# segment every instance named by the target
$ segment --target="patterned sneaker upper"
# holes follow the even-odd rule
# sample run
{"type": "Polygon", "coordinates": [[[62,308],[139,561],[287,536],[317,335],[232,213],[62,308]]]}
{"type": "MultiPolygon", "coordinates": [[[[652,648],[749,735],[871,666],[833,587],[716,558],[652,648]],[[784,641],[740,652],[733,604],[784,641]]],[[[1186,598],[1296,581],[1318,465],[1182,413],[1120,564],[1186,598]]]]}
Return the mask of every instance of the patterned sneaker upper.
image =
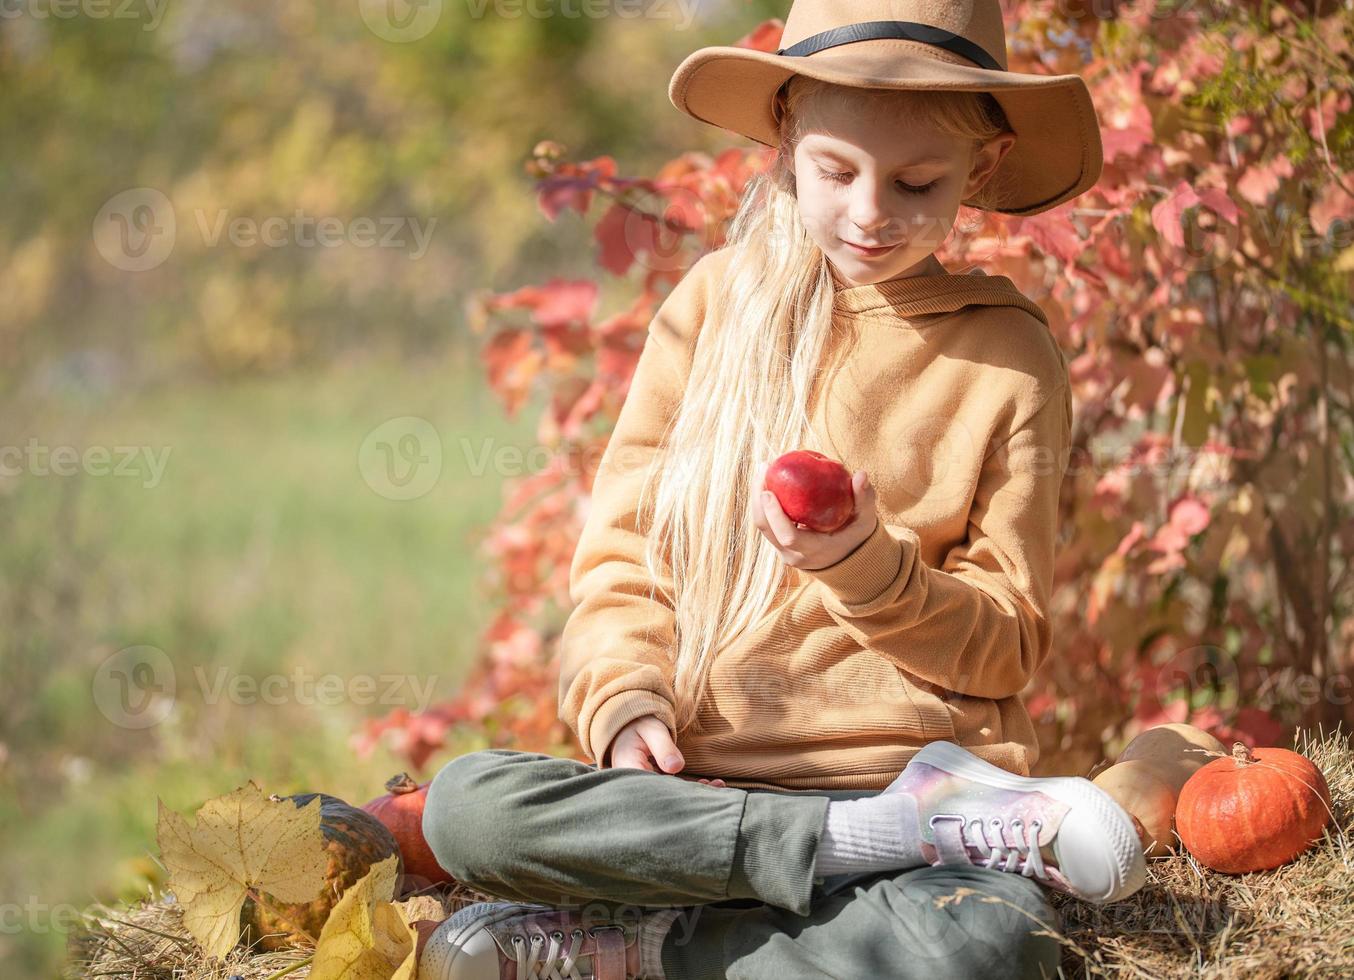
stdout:
{"type": "Polygon", "coordinates": [[[917,799],[923,837],[921,849],[931,864],[974,864],[1031,877],[1055,887],[1069,886],[1058,867],[1052,844],[1069,806],[1040,792],[1003,789],[974,782],[925,763],[913,761],[891,788],[908,792],[917,799]]]}
{"type": "Polygon", "coordinates": [[[1147,879],[1144,854],[1131,817],[1114,799],[1087,779],[1073,776],[1026,777],[998,768],[952,742],[936,741],[923,746],[886,792],[906,792],[917,801],[923,853],[932,865],[970,863],[1023,875],[1092,903],[1116,902],[1140,889],[1147,879]]]}
{"type": "Polygon", "coordinates": [[[419,965],[419,977],[428,980],[635,980],[639,975],[639,920],[614,917],[598,922],[595,916],[585,917],[577,912],[545,905],[510,903],[480,903],[463,907],[446,920],[430,938],[419,965]]]}

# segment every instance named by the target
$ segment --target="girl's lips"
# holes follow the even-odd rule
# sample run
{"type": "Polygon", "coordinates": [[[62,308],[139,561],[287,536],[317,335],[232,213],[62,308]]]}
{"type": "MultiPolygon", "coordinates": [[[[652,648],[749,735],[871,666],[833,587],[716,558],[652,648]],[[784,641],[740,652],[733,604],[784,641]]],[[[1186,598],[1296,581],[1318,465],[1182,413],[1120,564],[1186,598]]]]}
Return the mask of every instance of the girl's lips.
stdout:
{"type": "Polygon", "coordinates": [[[881,256],[890,252],[899,246],[894,245],[871,249],[864,248],[854,243],[847,241],[843,241],[854,253],[867,257],[874,257],[881,256]]]}

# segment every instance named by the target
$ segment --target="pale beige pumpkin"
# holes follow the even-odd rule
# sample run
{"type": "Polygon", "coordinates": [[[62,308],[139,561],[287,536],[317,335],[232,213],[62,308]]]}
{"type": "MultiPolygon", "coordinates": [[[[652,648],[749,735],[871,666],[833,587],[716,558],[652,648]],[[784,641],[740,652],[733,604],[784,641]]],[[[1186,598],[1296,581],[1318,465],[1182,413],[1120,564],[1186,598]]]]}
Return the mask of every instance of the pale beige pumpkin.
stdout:
{"type": "Polygon", "coordinates": [[[1207,731],[1185,723],[1170,723],[1152,727],[1136,736],[1125,748],[1117,760],[1120,764],[1130,761],[1141,761],[1147,763],[1164,777],[1177,797],[1189,777],[1214,759],[1228,756],[1227,750],[1221,742],[1207,731]]]}
{"type": "Polygon", "coordinates": [[[1120,762],[1104,770],[1091,781],[1107,793],[1132,816],[1146,856],[1166,855],[1174,844],[1173,817],[1177,796],[1170,783],[1155,766],[1143,759],[1120,762]]]}

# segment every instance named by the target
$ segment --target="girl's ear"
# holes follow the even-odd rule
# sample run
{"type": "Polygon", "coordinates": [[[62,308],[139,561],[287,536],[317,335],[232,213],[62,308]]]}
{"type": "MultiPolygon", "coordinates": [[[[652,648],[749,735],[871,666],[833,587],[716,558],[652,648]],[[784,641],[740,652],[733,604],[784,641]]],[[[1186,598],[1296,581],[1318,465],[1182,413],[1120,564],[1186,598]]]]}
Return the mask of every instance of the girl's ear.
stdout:
{"type": "Polygon", "coordinates": [[[963,198],[970,197],[983,187],[1014,144],[1017,138],[1015,133],[1000,133],[990,140],[974,154],[972,166],[963,198]]]}

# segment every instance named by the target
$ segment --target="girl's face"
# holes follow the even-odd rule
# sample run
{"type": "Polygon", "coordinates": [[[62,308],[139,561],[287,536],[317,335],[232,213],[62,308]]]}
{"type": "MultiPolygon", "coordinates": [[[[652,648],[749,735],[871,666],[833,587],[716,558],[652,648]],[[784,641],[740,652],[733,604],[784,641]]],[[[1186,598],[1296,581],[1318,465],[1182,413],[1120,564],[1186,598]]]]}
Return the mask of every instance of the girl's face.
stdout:
{"type": "Polygon", "coordinates": [[[1016,138],[1010,133],[995,138],[975,154],[965,140],[900,124],[881,107],[832,118],[830,134],[812,116],[805,120],[805,134],[792,151],[798,206],[808,232],[849,286],[920,275],[944,275],[946,271],[933,255],[950,233],[961,201],[982,186],[1016,138]],[[890,246],[887,250],[870,253],[856,246],[890,246]]]}

